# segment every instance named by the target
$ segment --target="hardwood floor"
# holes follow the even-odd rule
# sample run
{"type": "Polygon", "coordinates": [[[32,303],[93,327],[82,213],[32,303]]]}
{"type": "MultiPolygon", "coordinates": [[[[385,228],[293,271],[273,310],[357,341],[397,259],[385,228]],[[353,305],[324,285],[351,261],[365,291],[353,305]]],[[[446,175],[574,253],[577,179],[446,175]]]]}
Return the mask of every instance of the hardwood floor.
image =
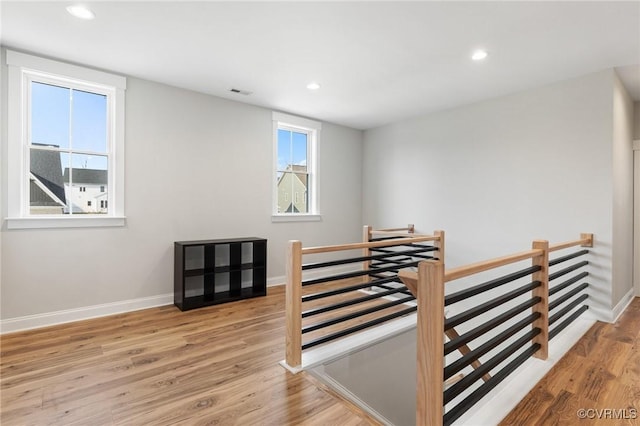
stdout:
{"type": "Polygon", "coordinates": [[[578,424],[601,425],[640,425],[640,298],[636,297],[615,324],[597,322],[516,407],[501,423],[501,425],[569,425],[578,424]],[[589,416],[585,419],[580,419],[578,415],[589,416]]]}
{"type": "MultiPolygon", "coordinates": [[[[266,297],[183,312],[172,306],[162,307],[2,336],[0,340],[0,421],[1,425],[205,425],[378,425],[376,421],[304,372],[294,376],[277,364],[284,356],[284,287],[272,287],[266,297]]],[[[640,410],[640,298],[636,298],[616,324],[597,323],[590,330],[503,421],[502,425],[578,424],[577,409],[615,409],[640,410]]],[[[592,419],[589,424],[640,424],[640,412],[636,420],[592,419]]]]}
{"type": "Polygon", "coordinates": [[[229,304],[183,312],[172,306],[163,307],[2,336],[0,351],[0,422],[3,426],[56,424],[65,425],[201,425],[258,425],[314,424],[323,425],[368,425],[377,423],[356,407],[346,402],[304,373],[294,376],[277,364],[284,356],[284,287],[269,288],[269,296],[229,304]]]}

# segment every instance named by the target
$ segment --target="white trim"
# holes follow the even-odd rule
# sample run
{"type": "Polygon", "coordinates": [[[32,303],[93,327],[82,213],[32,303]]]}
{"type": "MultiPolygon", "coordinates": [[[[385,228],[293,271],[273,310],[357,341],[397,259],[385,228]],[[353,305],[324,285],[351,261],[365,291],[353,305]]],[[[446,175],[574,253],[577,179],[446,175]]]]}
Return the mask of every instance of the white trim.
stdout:
{"type": "Polygon", "coordinates": [[[322,123],[317,121],[288,114],[272,111],[272,120],[288,126],[295,127],[309,128],[317,130],[321,130],[322,126],[322,123]]]}
{"type": "Polygon", "coordinates": [[[0,322],[0,334],[20,331],[44,327],[54,325],[101,317],[144,309],[173,304],[173,294],[167,294],[96,305],[85,307],[32,315],[2,320],[0,322]]]}
{"type": "Polygon", "coordinates": [[[273,179],[272,188],[272,222],[321,221],[320,206],[320,182],[319,162],[321,133],[322,123],[313,120],[273,111],[272,114],[272,145],[273,143],[272,166],[273,179]],[[278,213],[278,183],[277,179],[278,167],[278,129],[281,127],[288,128],[293,131],[297,129],[306,133],[308,137],[307,166],[307,173],[310,178],[309,181],[310,185],[307,189],[308,195],[308,207],[309,213],[295,214],[278,213]],[[286,219],[280,218],[286,216],[292,219],[286,219]]]}
{"type": "Polygon", "coordinates": [[[634,290],[632,287],[622,298],[614,308],[608,309],[593,304],[589,305],[589,309],[585,313],[597,320],[609,323],[615,323],[634,298],[634,290]]]}
{"type": "Polygon", "coordinates": [[[7,168],[7,225],[10,229],[33,228],[76,227],[124,226],[125,204],[124,189],[125,98],[126,78],[121,76],[13,51],[7,50],[6,61],[8,68],[8,132],[7,155],[2,164],[7,168]],[[29,183],[27,178],[29,167],[29,146],[25,142],[28,137],[28,111],[25,110],[29,104],[26,100],[30,89],[28,83],[33,77],[38,81],[65,83],[70,87],[91,91],[105,95],[109,99],[107,125],[108,151],[99,155],[105,155],[109,158],[108,175],[108,214],[72,219],[73,214],[64,220],[51,215],[31,215],[28,203],[29,195],[29,183]]]}
{"type": "Polygon", "coordinates": [[[291,222],[303,222],[322,221],[322,215],[318,214],[273,214],[271,218],[272,223],[291,222]]]}
{"type": "Polygon", "coordinates": [[[126,217],[122,216],[85,216],[73,215],[75,216],[53,217],[12,217],[6,218],[7,229],[33,229],[56,228],[73,228],[96,227],[123,227],[126,223],[126,217]]]}
{"type": "Polygon", "coordinates": [[[634,296],[634,288],[631,288],[621,299],[616,306],[612,309],[611,314],[611,323],[615,323],[630,304],[633,300],[634,296]]]}

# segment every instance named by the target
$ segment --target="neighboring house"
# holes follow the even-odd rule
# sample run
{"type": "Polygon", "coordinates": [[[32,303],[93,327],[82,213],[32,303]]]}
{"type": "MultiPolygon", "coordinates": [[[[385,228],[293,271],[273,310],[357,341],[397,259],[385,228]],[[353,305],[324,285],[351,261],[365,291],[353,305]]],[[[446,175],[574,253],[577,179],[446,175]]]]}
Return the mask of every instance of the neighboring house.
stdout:
{"type": "Polygon", "coordinates": [[[308,213],[307,191],[308,177],[306,166],[294,165],[288,165],[286,171],[282,173],[277,185],[278,189],[278,213],[308,213]]]}
{"type": "MultiPolygon", "coordinates": [[[[64,181],[66,196],[73,213],[107,213],[107,170],[103,170],[80,168],[65,168],[64,173],[64,181]]],[[[68,208],[64,211],[68,212],[68,208]]]]}
{"type": "Polygon", "coordinates": [[[46,150],[32,149],[30,155],[30,196],[29,200],[30,210],[30,214],[62,214],[66,206],[66,201],[65,186],[63,180],[61,161],[59,152],[46,150]]]}

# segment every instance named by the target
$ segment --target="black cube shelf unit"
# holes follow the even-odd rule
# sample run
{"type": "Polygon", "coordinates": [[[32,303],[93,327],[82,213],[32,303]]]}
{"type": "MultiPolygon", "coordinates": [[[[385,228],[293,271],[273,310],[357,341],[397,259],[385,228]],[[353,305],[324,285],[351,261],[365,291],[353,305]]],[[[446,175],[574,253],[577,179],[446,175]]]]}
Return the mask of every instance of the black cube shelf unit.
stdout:
{"type": "Polygon", "coordinates": [[[244,238],[191,241],[174,242],[174,304],[183,311],[206,306],[266,295],[266,257],[267,239],[249,237],[244,238]]]}

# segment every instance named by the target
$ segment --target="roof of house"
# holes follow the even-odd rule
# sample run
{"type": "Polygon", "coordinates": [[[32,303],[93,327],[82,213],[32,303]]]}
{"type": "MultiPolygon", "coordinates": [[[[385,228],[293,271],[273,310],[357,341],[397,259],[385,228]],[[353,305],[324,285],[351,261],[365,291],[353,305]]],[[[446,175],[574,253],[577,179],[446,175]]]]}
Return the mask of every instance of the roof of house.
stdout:
{"type": "MultiPolygon", "coordinates": [[[[107,176],[108,178],[107,170],[90,169],[82,168],[73,168],[72,178],[74,184],[90,184],[107,185],[107,176]]],[[[69,168],[65,168],[64,173],[64,182],[69,184],[69,168]]]]}
{"type": "MultiPolygon", "coordinates": [[[[39,184],[43,186],[62,202],[66,203],[64,186],[60,156],[60,152],[46,150],[32,149],[30,155],[30,171],[34,178],[38,180],[39,184]]],[[[30,192],[30,205],[35,206],[40,206],[61,205],[55,200],[36,184],[32,181],[30,192]]],[[[32,144],[36,146],[41,144],[32,144]]]]}

